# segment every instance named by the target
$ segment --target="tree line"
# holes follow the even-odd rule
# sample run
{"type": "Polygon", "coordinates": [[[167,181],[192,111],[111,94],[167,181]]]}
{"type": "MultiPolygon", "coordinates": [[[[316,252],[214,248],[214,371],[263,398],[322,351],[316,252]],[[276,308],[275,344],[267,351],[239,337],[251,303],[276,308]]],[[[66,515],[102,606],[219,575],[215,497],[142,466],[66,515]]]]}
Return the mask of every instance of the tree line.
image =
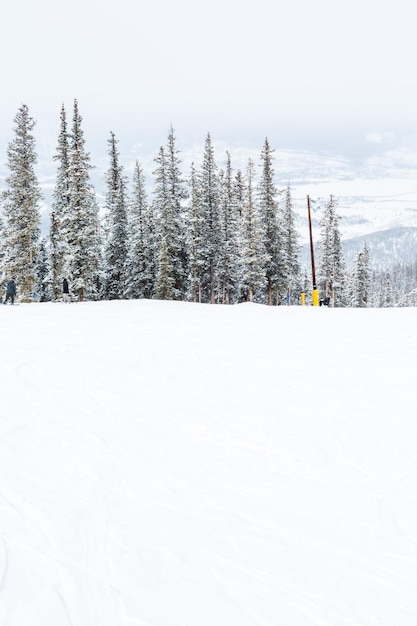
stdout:
{"type": "MultiPolygon", "coordinates": [[[[179,152],[176,148],[174,130],[170,128],[166,145],[160,148],[155,158],[152,193],[148,194],[142,164],[136,161],[130,185],[121,162],[116,136],[112,131],[108,140],[108,168],[105,174],[105,195],[103,207],[99,206],[92,181],[90,156],[86,149],[81,115],[75,99],[70,126],[64,105],[61,109],[56,152],[56,177],[51,203],[48,236],[41,237],[39,209],[42,196],[35,169],[37,158],[33,119],[26,104],[21,106],[14,120],[14,134],[7,151],[8,175],[1,195],[0,238],[0,268],[3,282],[15,276],[21,300],[31,301],[36,296],[43,301],[62,300],[62,280],[68,278],[74,300],[155,298],[229,304],[246,301],[270,304],[299,303],[300,292],[311,293],[309,273],[301,267],[299,238],[290,186],[280,191],[275,184],[274,151],[266,138],[260,153],[259,175],[252,159],[248,159],[246,169],[234,171],[229,152],[224,169],[217,166],[210,134],[206,137],[201,166],[192,165],[187,175],[183,173],[179,152]]],[[[331,195],[320,223],[319,260],[319,284],[322,297],[328,296],[336,306],[374,306],[369,247],[359,252],[353,273],[347,273],[343,255],[335,197],[331,195]]]]}

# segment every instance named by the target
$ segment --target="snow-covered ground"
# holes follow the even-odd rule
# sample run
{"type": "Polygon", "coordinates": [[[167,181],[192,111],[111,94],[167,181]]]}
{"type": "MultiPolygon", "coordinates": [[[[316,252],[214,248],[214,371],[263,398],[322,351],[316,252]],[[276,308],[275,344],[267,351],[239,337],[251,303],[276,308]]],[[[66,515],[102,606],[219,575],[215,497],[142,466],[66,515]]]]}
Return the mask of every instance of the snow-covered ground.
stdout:
{"type": "Polygon", "coordinates": [[[415,380],[417,344],[416,309],[351,310],[304,307],[268,307],[246,304],[229,307],[151,301],[69,304],[40,304],[0,307],[0,324],[2,340],[0,426],[0,626],[414,626],[417,622],[417,437],[415,380]]]}

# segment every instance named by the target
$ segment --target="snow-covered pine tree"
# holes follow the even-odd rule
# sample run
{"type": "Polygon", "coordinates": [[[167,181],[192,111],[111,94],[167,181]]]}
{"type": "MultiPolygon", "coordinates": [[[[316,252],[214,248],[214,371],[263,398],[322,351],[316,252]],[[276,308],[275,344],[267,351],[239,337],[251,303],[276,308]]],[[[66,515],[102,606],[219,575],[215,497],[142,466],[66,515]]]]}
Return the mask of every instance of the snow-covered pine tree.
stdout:
{"type": "Polygon", "coordinates": [[[220,286],[220,279],[219,268],[221,255],[222,239],[220,212],[220,189],[218,169],[214,160],[214,150],[209,132],[206,139],[200,179],[201,183],[200,191],[203,231],[202,236],[203,240],[202,277],[201,282],[202,298],[203,302],[214,303],[219,300],[220,286]]]}
{"type": "Polygon", "coordinates": [[[155,267],[154,222],[151,207],[148,203],[147,199],[144,174],[141,164],[136,160],[133,176],[133,191],[128,213],[129,239],[127,269],[127,285],[126,294],[128,298],[151,298],[153,293],[155,278],[155,267]]]}
{"type": "Polygon", "coordinates": [[[49,241],[50,267],[50,279],[53,300],[60,299],[62,292],[62,281],[69,263],[70,251],[68,241],[71,228],[71,216],[69,210],[70,205],[69,182],[69,134],[67,129],[66,108],[62,105],[60,117],[60,129],[57,150],[54,160],[58,161],[56,180],[53,194],[52,209],[50,218],[49,241]]]}
{"type": "Polygon", "coordinates": [[[371,279],[370,256],[370,250],[367,242],[365,242],[361,251],[357,254],[353,278],[353,306],[360,307],[367,307],[370,305],[371,295],[371,279]]]}
{"type": "Polygon", "coordinates": [[[128,224],[126,188],[127,184],[119,158],[118,143],[112,131],[108,140],[110,164],[105,176],[107,189],[105,200],[105,207],[107,214],[109,231],[105,246],[104,259],[105,264],[104,271],[104,277],[103,294],[106,299],[122,299],[126,294],[126,270],[128,250],[128,224]]]}
{"type": "Polygon", "coordinates": [[[167,148],[161,147],[155,160],[157,167],[154,173],[155,177],[155,182],[153,206],[155,215],[157,219],[156,243],[157,249],[155,258],[160,258],[161,242],[165,240],[170,267],[172,271],[172,290],[171,299],[183,299],[185,292],[186,262],[184,219],[182,201],[186,196],[185,186],[180,171],[180,161],[175,145],[174,131],[171,126],[167,148]]]}
{"type": "Polygon", "coordinates": [[[390,270],[385,270],[381,275],[380,279],[379,298],[379,306],[383,308],[388,307],[392,307],[395,302],[392,276],[390,270]]]}
{"type": "Polygon", "coordinates": [[[240,169],[236,173],[234,180],[234,194],[238,215],[238,220],[239,222],[243,214],[243,209],[245,201],[246,193],[246,187],[245,178],[240,169]]]}
{"type": "Polygon", "coordinates": [[[298,241],[298,234],[295,223],[296,218],[292,198],[290,186],[288,184],[285,194],[285,198],[282,216],[282,243],[283,263],[285,282],[285,286],[289,304],[295,293],[300,291],[302,287],[302,282],[300,272],[300,247],[298,241]]]}
{"type": "Polygon", "coordinates": [[[155,159],[157,166],[154,172],[155,180],[153,195],[152,210],[155,216],[155,249],[154,254],[157,262],[156,271],[156,290],[160,294],[160,272],[164,277],[164,299],[168,299],[166,291],[168,284],[171,288],[170,299],[175,299],[174,287],[175,283],[171,249],[172,219],[170,197],[168,186],[167,163],[164,146],[160,146],[158,155],[155,159]],[[171,276],[166,276],[167,271],[173,272],[171,276]],[[164,262],[164,268],[159,267],[160,262],[164,262]],[[162,245],[164,241],[164,251],[162,251],[162,245]]]}
{"type": "Polygon", "coordinates": [[[52,298],[52,286],[50,281],[51,277],[50,264],[50,257],[48,252],[46,239],[42,237],[39,247],[39,252],[37,257],[35,271],[36,269],[36,283],[35,288],[36,300],[42,302],[50,301],[52,298]]]}
{"type": "Polygon", "coordinates": [[[181,160],[179,157],[179,152],[176,148],[174,130],[171,125],[168,137],[166,152],[166,169],[168,189],[169,205],[168,203],[169,211],[165,225],[163,235],[170,247],[170,256],[173,269],[174,289],[174,297],[177,299],[183,299],[186,292],[187,260],[185,237],[185,212],[183,208],[183,202],[187,197],[186,185],[181,172],[181,160]]]}
{"type": "Polygon", "coordinates": [[[98,209],[94,188],[90,179],[90,155],[86,152],[84,136],[82,125],[82,118],[79,113],[77,99],[74,103],[72,130],[70,137],[69,158],[69,201],[68,214],[70,218],[70,223],[68,233],[69,255],[68,268],[66,272],[70,287],[77,295],[80,302],[86,297],[93,299],[97,297],[99,289],[99,275],[101,255],[98,209]]]}
{"type": "Polygon", "coordinates": [[[221,204],[220,208],[221,228],[221,235],[222,245],[220,251],[220,269],[221,303],[230,304],[237,300],[239,293],[239,269],[238,216],[239,216],[235,192],[234,181],[232,175],[231,158],[228,151],[225,171],[221,176],[221,204]]]}
{"type": "Polygon", "coordinates": [[[4,223],[1,213],[0,215],[0,287],[3,283],[3,272],[4,250],[4,239],[5,235],[4,228],[4,223]]]}
{"type": "Polygon", "coordinates": [[[330,297],[333,306],[346,306],[345,282],[346,272],[339,227],[340,216],[336,214],[336,202],[335,197],[331,195],[325,207],[324,213],[320,223],[319,260],[319,283],[324,297],[330,297]]]}
{"type": "Polygon", "coordinates": [[[254,183],[255,167],[252,159],[249,159],[246,176],[247,188],[241,224],[242,231],[241,236],[242,278],[241,291],[245,300],[250,302],[255,301],[261,302],[263,299],[263,292],[266,286],[266,280],[264,268],[268,257],[265,247],[263,234],[263,230],[260,223],[259,210],[255,202],[254,193],[254,183]]]}
{"type": "Polygon", "coordinates": [[[204,228],[201,201],[201,188],[199,176],[195,168],[194,163],[192,163],[191,168],[190,183],[191,191],[186,222],[186,242],[188,257],[188,264],[189,274],[187,284],[187,299],[191,301],[201,303],[202,299],[201,287],[202,283],[202,275],[204,264],[204,256],[203,251],[204,241],[203,236],[204,228]]]}
{"type": "Polygon", "coordinates": [[[7,187],[2,193],[2,202],[5,220],[3,234],[3,271],[6,278],[14,277],[18,288],[19,299],[23,301],[30,301],[34,290],[36,280],[35,265],[39,249],[40,229],[40,214],[39,203],[42,197],[37,177],[35,173],[35,166],[37,159],[35,139],[32,133],[35,123],[29,112],[27,105],[23,104],[14,118],[15,126],[14,132],[15,136],[8,146],[8,161],[7,166],[10,172],[5,181],[7,187]]]}
{"type": "Polygon", "coordinates": [[[242,235],[243,231],[242,224],[246,194],[246,186],[245,177],[240,169],[236,173],[234,180],[234,196],[236,204],[237,218],[237,258],[238,286],[237,301],[245,301],[247,296],[242,289],[243,279],[243,266],[244,268],[243,260],[242,235]]]}
{"type": "Polygon", "coordinates": [[[264,270],[266,279],[267,301],[269,305],[273,305],[274,295],[277,305],[279,301],[279,294],[285,289],[285,281],[283,260],[281,226],[278,214],[278,208],[277,191],[274,182],[274,172],[272,163],[273,157],[273,149],[271,149],[268,139],[266,138],[261,152],[262,172],[257,188],[260,216],[265,248],[267,256],[264,270]]]}
{"type": "Polygon", "coordinates": [[[158,264],[158,271],[155,288],[155,298],[161,300],[172,300],[173,278],[173,269],[171,265],[171,261],[168,248],[165,239],[162,239],[158,264]]]}

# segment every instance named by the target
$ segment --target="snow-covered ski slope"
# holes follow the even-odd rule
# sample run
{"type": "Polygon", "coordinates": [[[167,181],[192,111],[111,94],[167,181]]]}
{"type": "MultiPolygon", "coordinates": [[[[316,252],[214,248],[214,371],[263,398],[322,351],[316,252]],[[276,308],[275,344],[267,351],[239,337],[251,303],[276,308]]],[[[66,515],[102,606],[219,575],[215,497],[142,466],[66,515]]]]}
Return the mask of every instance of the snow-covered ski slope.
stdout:
{"type": "Polygon", "coordinates": [[[0,420],[0,626],[415,626],[417,622],[417,422],[416,397],[417,309],[358,310],[250,305],[220,306],[150,301],[69,304],[34,304],[0,308],[2,346],[0,420]]]}

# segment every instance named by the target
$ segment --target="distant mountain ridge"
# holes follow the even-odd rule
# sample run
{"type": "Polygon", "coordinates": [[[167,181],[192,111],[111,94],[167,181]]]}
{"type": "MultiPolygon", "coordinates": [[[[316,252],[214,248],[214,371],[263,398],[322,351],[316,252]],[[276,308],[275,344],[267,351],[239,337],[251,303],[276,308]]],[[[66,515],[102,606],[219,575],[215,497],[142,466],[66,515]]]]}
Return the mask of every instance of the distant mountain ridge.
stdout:
{"type": "MultiPolygon", "coordinates": [[[[378,231],[343,240],[342,242],[346,263],[349,269],[353,268],[357,256],[363,247],[366,241],[370,250],[370,258],[372,268],[379,270],[385,269],[396,264],[406,264],[415,262],[417,259],[417,226],[415,227],[400,227],[378,231]]],[[[308,244],[303,244],[301,253],[302,263],[309,268],[310,260],[310,248],[308,244]]]]}
{"type": "Polygon", "coordinates": [[[371,253],[371,264],[374,269],[383,269],[397,263],[412,263],[416,261],[417,257],[417,227],[399,227],[396,228],[378,231],[343,241],[345,256],[348,266],[353,265],[358,253],[362,249],[365,242],[367,242],[371,253]]]}

